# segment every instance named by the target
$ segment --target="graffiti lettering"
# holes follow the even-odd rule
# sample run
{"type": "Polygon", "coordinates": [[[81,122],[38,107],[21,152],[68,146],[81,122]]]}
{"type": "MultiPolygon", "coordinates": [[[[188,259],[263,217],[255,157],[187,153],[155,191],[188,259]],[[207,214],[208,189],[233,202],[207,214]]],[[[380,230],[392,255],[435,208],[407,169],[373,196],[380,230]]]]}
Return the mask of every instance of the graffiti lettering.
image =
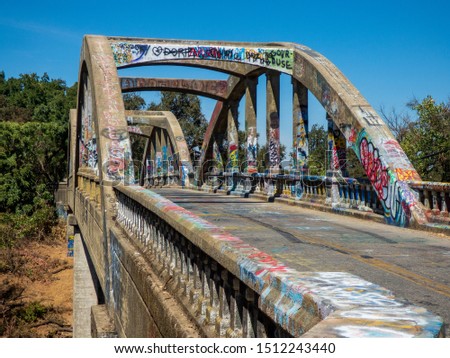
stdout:
{"type": "Polygon", "coordinates": [[[416,199],[409,188],[406,183],[397,180],[396,175],[387,168],[383,163],[379,151],[370,140],[364,130],[359,135],[358,141],[357,154],[367,175],[373,186],[382,204],[385,211],[385,217],[388,222],[394,224],[401,226],[408,226],[411,218],[411,210],[416,204],[416,199]]]}
{"type": "Polygon", "coordinates": [[[231,61],[252,64],[259,66],[276,69],[288,73],[292,73],[293,67],[294,54],[293,50],[289,49],[251,48],[238,48],[230,46],[192,46],[178,45],[174,44],[170,46],[139,44],[119,42],[112,42],[111,46],[116,64],[118,67],[141,62],[151,62],[151,61],[192,59],[222,61],[231,61]]]}
{"type": "Polygon", "coordinates": [[[121,89],[131,91],[141,89],[156,89],[160,88],[167,89],[182,89],[190,91],[196,91],[201,93],[215,95],[213,96],[225,97],[227,93],[227,82],[223,80],[195,80],[173,79],[143,78],[136,78],[122,77],[120,80],[121,89]]]}

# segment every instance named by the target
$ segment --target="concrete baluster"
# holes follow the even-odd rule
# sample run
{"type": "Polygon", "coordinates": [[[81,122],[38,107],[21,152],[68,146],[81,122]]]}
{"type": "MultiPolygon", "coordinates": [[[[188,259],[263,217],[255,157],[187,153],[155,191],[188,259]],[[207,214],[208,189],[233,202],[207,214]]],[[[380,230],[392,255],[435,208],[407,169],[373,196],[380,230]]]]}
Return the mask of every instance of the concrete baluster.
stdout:
{"type": "Polygon", "coordinates": [[[232,286],[233,294],[231,297],[230,306],[230,327],[231,331],[228,335],[231,337],[242,337],[242,325],[243,303],[243,298],[241,294],[240,286],[240,280],[236,278],[233,278],[232,286]]]}
{"type": "Polygon", "coordinates": [[[184,255],[183,265],[184,269],[184,274],[185,280],[183,288],[184,288],[184,295],[189,298],[190,292],[194,289],[194,271],[193,267],[194,257],[192,250],[192,243],[188,242],[183,238],[182,244],[184,255]]]}
{"type": "Polygon", "coordinates": [[[201,282],[201,296],[198,301],[198,312],[201,316],[205,316],[207,307],[208,307],[210,295],[211,279],[211,269],[210,264],[211,260],[207,256],[203,256],[201,260],[201,268],[200,272],[201,282]]]}
{"type": "Polygon", "coordinates": [[[423,192],[424,196],[424,203],[423,203],[426,208],[430,210],[431,210],[430,201],[430,194],[428,190],[426,189],[425,188],[423,192]]]}
{"type": "Polygon", "coordinates": [[[436,191],[432,191],[432,202],[433,206],[432,211],[433,215],[440,215],[439,201],[438,194],[436,191]]]}
{"type": "Polygon", "coordinates": [[[215,325],[215,321],[218,314],[220,308],[219,305],[219,296],[220,276],[218,270],[217,263],[211,259],[210,264],[210,271],[209,284],[210,282],[209,291],[209,304],[206,311],[207,320],[208,324],[212,324],[215,325]]]}
{"type": "Polygon", "coordinates": [[[258,324],[257,320],[258,316],[256,298],[255,292],[250,288],[246,286],[245,293],[246,304],[243,311],[245,311],[244,316],[246,316],[245,320],[245,324],[246,328],[242,330],[244,337],[248,337],[252,338],[257,336],[257,330],[258,324]]]}
{"type": "MultiPolygon", "coordinates": [[[[443,190],[440,194],[441,196],[441,215],[444,217],[449,217],[448,206],[447,208],[446,199],[446,194],[443,190]]],[[[447,194],[447,198],[448,200],[448,196],[447,194]]]]}
{"type": "Polygon", "coordinates": [[[193,286],[191,290],[190,291],[190,304],[195,305],[199,296],[201,288],[200,271],[200,261],[199,254],[197,250],[193,245],[191,248],[191,260],[192,266],[193,286]]]}
{"type": "Polygon", "coordinates": [[[230,313],[231,291],[231,287],[229,283],[229,274],[227,270],[223,269],[220,273],[221,284],[219,286],[219,311],[215,321],[215,328],[216,334],[220,337],[225,337],[227,329],[230,327],[230,313]]]}

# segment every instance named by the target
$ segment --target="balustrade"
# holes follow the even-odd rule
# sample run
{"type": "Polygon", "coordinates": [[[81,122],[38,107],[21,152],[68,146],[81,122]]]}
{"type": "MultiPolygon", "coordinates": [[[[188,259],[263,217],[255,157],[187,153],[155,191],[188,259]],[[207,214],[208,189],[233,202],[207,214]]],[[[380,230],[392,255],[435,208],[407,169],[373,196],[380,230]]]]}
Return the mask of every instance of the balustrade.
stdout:
{"type": "Polygon", "coordinates": [[[174,296],[187,298],[181,300],[196,319],[199,325],[205,328],[205,332],[213,332],[213,336],[226,337],[259,337],[274,336],[287,337],[291,335],[268,317],[259,307],[259,293],[247,285],[215,258],[206,253],[202,248],[173,227],[168,222],[128,195],[127,191],[133,188],[120,187],[115,189],[118,201],[118,211],[116,221],[126,234],[133,241],[149,256],[150,260],[157,270],[172,278],[173,283],[172,287],[174,296]]]}
{"type": "Polygon", "coordinates": [[[441,219],[448,222],[449,215],[448,208],[450,204],[450,183],[428,182],[411,181],[407,183],[418,195],[418,199],[425,207],[434,219],[441,219]]]}

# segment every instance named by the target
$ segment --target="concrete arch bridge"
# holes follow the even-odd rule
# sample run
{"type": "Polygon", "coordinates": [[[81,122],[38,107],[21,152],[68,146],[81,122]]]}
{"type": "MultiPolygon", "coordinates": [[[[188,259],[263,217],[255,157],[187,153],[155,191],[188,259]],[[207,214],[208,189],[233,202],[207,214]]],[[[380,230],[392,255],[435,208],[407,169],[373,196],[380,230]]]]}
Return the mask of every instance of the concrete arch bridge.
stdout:
{"type": "Polygon", "coordinates": [[[305,46],[289,43],[239,43],[85,36],[81,52],[77,109],[71,111],[68,193],[69,223],[75,240],[80,272],[90,279],[76,279],[76,316],[79,320],[75,335],[139,337],[281,337],[412,336],[435,337],[445,335],[446,305],[439,306],[450,297],[450,283],[443,273],[431,273],[430,261],[442,262],[440,271],[449,266],[450,241],[427,238],[427,230],[448,235],[449,184],[424,182],[380,117],[347,79],[329,60],[305,46]],[[147,90],[176,91],[201,95],[217,100],[199,156],[193,159],[179,123],[172,113],[163,111],[125,111],[122,93],[147,90]],[[327,176],[308,176],[308,92],[315,96],[327,112],[328,133],[327,176]],[[167,65],[195,67],[227,73],[227,80],[165,78],[120,76],[121,69],[136,66],[162,66],[167,65]],[[440,248],[434,261],[412,260],[422,268],[382,257],[387,251],[397,258],[425,243],[440,248]],[[280,160],[280,119],[292,121],[293,156],[288,166],[280,160]],[[367,175],[366,181],[348,177],[345,166],[347,145],[353,149],[367,175]],[[280,113],[280,75],[292,78],[292,114],[280,113]],[[257,121],[263,116],[268,151],[263,164],[258,162],[257,121]],[[257,114],[257,83],[266,83],[266,112],[257,114]],[[245,105],[245,141],[239,144],[238,109],[242,100],[245,105]],[[130,137],[143,139],[142,157],[134,158],[130,137]],[[435,297],[422,307],[423,297],[409,296],[411,290],[435,297]],[[424,291],[410,288],[405,282],[420,286],[424,291]],[[344,265],[354,259],[353,269],[344,265]]]}

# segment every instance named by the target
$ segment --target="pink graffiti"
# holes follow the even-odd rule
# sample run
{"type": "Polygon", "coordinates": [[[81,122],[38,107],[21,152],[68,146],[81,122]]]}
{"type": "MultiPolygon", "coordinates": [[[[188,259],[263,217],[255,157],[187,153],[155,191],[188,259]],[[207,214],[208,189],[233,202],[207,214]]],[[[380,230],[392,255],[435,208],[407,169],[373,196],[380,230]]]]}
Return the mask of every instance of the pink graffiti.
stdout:
{"type": "Polygon", "coordinates": [[[366,138],[362,138],[360,145],[360,159],[363,166],[369,179],[372,183],[374,187],[377,192],[380,199],[385,200],[386,196],[385,190],[389,184],[389,177],[388,172],[386,168],[381,162],[379,155],[378,149],[374,147],[372,143],[368,142],[366,138]]]}

